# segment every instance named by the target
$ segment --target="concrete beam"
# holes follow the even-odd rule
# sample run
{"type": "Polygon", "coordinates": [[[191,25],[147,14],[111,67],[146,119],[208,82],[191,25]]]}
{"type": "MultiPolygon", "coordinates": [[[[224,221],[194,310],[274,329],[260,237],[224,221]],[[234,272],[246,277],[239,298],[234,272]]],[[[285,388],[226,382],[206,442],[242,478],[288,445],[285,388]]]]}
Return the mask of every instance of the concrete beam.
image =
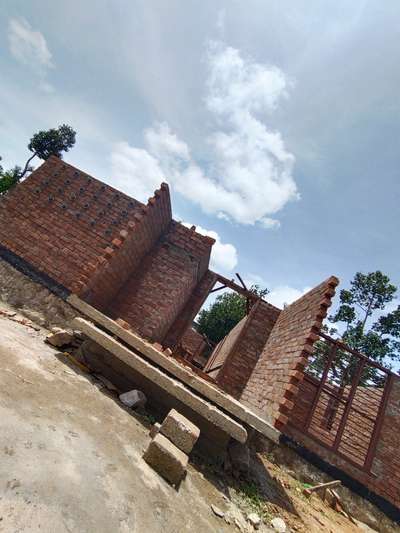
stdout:
{"type": "Polygon", "coordinates": [[[79,298],[75,295],[70,295],[67,299],[69,304],[91,320],[115,335],[141,355],[165,370],[192,389],[217,405],[225,411],[262,434],[274,442],[279,443],[280,432],[268,421],[243,404],[209,382],[196,375],[191,369],[184,366],[171,357],[166,356],[152,345],[131,331],[125,329],[114,321],[79,298]]]}
{"type": "Polygon", "coordinates": [[[88,337],[111,353],[120,360],[182,402],[209,422],[222,430],[236,440],[244,444],[247,439],[247,431],[243,426],[231,418],[216,407],[191,391],[181,383],[154,366],[107,334],[86,320],[81,318],[74,318],[73,325],[88,337]]]}

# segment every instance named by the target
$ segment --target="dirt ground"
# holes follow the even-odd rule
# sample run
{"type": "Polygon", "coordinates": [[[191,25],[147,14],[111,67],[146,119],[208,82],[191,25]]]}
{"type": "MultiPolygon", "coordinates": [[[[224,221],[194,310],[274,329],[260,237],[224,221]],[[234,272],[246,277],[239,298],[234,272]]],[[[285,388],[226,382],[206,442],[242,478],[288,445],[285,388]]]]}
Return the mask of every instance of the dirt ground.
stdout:
{"type": "Polygon", "coordinates": [[[328,507],[315,496],[309,501],[301,494],[302,484],[265,456],[253,456],[251,480],[236,480],[217,466],[195,458],[179,491],[171,487],[141,459],[149,440],[149,423],[145,416],[140,416],[126,409],[94,378],[70,363],[67,357],[43,342],[46,332],[28,323],[23,324],[0,313],[0,532],[118,532],[217,533],[254,530],[246,521],[247,514],[255,511],[263,517],[265,522],[260,528],[260,532],[270,531],[268,525],[273,517],[283,517],[289,530],[310,533],[328,532],[341,533],[361,532],[360,528],[328,507]],[[210,505],[215,504],[224,514],[223,518],[216,516],[210,505]]]}

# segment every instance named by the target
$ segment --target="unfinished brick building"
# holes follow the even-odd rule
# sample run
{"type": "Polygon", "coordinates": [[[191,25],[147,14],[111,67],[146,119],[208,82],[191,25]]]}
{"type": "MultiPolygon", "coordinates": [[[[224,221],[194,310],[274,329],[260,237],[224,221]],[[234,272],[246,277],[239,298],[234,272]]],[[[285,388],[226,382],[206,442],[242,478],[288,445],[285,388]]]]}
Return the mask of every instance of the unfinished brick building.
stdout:
{"type": "Polygon", "coordinates": [[[400,430],[400,382],[397,376],[379,367],[381,379],[374,384],[362,379],[363,371],[374,364],[359,354],[351,354],[357,361],[357,371],[345,386],[332,382],[331,373],[339,345],[320,331],[338,281],[335,277],[329,278],[282,311],[208,268],[213,239],[203,236],[173,220],[168,186],[163,183],[145,205],[56,158],[52,157],[0,201],[0,258],[65,300],[73,293],[108,317],[123,320],[139,335],[164,349],[169,348],[178,359],[183,350],[198,356],[204,347],[202,340],[191,328],[194,319],[213,287],[218,283],[245,295],[250,301],[248,314],[213,351],[202,374],[208,380],[274,424],[287,438],[295,441],[365,488],[379,502],[393,509],[400,506],[400,464],[397,453],[400,430]],[[316,376],[308,371],[313,356],[315,342],[322,340],[329,348],[321,374],[316,376]],[[390,480],[381,481],[390,471],[390,480]]]}

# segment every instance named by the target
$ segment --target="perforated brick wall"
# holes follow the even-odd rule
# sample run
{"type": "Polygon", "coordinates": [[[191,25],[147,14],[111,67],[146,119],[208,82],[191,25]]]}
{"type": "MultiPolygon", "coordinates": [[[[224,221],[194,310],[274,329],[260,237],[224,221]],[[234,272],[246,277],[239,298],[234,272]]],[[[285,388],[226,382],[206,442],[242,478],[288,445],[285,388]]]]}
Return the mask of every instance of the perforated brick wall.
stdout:
{"type": "Polygon", "coordinates": [[[197,303],[201,306],[202,287],[206,288],[207,271],[213,239],[197,234],[194,227],[189,229],[172,220],[168,186],[164,184],[145,205],[101,182],[55,157],[51,157],[0,201],[0,243],[3,257],[14,255],[26,263],[26,267],[34,270],[58,288],[60,293],[73,292],[100,310],[125,319],[137,331],[149,339],[160,341],[171,331],[170,337],[177,343],[198,312],[197,303]]]}
{"type": "Polygon", "coordinates": [[[331,277],[310,291],[304,296],[285,308],[280,314],[241,396],[241,400],[254,408],[265,416],[269,416],[276,424],[279,429],[287,423],[289,414],[294,405],[293,400],[298,392],[298,383],[302,379],[304,369],[320,328],[325,317],[338,281],[336,277],[331,277]]]}
{"type": "Polygon", "coordinates": [[[146,206],[138,208],[125,227],[99,257],[96,262],[88,263],[84,269],[83,275],[77,280],[76,287],[78,294],[90,304],[100,309],[105,309],[132,275],[138,268],[145,255],[153,249],[161,236],[166,232],[170,225],[172,218],[169,192],[167,184],[162,184],[160,190],[155,191],[155,195],[151,198],[146,206]]]}
{"type": "Polygon", "coordinates": [[[0,203],[0,243],[26,261],[68,289],[72,290],[76,281],[83,274],[87,264],[98,261],[96,260],[125,227],[129,218],[141,208],[142,204],[55,157],[51,157],[28,178],[11,191],[7,195],[0,203]]]}

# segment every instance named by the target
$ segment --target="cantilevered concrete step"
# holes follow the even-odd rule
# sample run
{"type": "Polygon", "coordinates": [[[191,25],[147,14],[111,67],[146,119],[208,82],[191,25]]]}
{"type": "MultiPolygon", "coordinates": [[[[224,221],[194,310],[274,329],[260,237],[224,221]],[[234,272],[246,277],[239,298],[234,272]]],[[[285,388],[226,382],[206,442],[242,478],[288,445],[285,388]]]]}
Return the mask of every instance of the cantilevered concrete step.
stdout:
{"type": "Polygon", "coordinates": [[[197,413],[204,419],[218,428],[222,431],[241,443],[245,443],[247,439],[247,431],[241,424],[234,420],[214,405],[201,397],[192,391],[178,380],[172,377],[123,345],[108,334],[101,330],[90,322],[81,318],[74,318],[73,325],[92,340],[159,387],[197,413]]]}
{"type": "Polygon", "coordinates": [[[195,374],[172,358],[168,357],[142,338],[131,331],[126,330],[117,323],[79,298],[75,295],[70,295],[67,300],[69,304],[92,321],[116,336],[144,357],[173,376],[193,390],[239,420],[262,434],[274,442],[279,442],[280,432],[267,420],[259,416],[246,406],[207,381],[195,374]]]}

